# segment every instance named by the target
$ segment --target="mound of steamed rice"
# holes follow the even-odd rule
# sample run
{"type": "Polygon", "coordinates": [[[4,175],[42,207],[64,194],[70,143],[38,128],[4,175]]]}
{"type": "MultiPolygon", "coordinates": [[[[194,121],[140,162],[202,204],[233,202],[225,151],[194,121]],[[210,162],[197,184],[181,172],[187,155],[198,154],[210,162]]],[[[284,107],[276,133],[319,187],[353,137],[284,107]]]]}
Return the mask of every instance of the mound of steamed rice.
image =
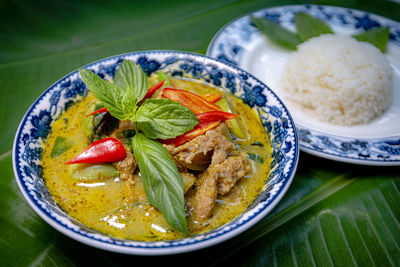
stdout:
{"type": "Polygon", "coordinates": [[[330,35],[321,35],[321,36],[313,38],[298,46],[297,50],[288,61],[282,76],[282,83],[285,96],[291,100],[307,107],[314,109],[317,115],[318,119],[336,124],[345,125],[363,124],[382,114],[391,104],[392,94],[392,69],[387,59],[375,46],[366,42],[360,42],[350,36],[330,35]]]}

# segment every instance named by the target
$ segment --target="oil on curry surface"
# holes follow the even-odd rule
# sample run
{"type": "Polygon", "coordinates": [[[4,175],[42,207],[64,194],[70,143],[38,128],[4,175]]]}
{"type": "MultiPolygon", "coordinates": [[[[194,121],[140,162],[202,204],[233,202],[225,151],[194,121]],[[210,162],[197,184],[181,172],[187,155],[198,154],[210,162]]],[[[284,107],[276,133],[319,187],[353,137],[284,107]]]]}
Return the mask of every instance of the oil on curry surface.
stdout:
{"type": "MultiPolygon", "coordinates": [[[[119,164],[85,164],[65,165],[65,163],[89,145],[93,134],[93,118],[86,115],[95,109],[99,102],[91,93],[84,99],[71,107],[52,125],[52,131],[46,142],[42,163],[46,183],[57,204],[71,216],[91,228],[103,233],[119,238],[144,241],[171,240],[185,237],[185,235],[171,227],[161,213],[147,201],[139,170],[132,170],[132,166],[123,166],[129,164],[126,160],[119,164]],[[132,172],[126,172],[130,167],[132,172]]],[[[183,179],[185,195],[185,211],[190,233],[194,235],[212,230],[219,227],[235,218],[249,206],[264,187],[269,174],[271,161],[271,151],[268,136],[254,111],[241,101],[230,95],[226,95],[216,103],[222,107],[227,104],[226,100],[229,99],[230,111],[240,115],[237,119],[229,121],[206,133],[180,146],[164,145],[176,162],[183,179]],[[206,142],[211,138],[220,138],[227,145],[221,159],[215,159],[222,156],[214,154],[221,153],[214,148],[209,148],[186,161],[182,151],[202,145],[193,142],[206,142]],[[205,176],[213,174],[220,171],[220,179],[228,179],[215,185],[210,193],[210,183],[205,176]],[[195,213],[201,212],[201,206],[210,209],[206,215],[202,217],[195,213]],[[210,165],[211,159],[217,162],[210,165]]],[[[172,79],[170,87],[184,89],[200,95],[221,93],[221,89],[192,80],[172,79]]],[[[118,137],[124,142],[129,154],[129,128],[134,125],[125,121],[116,121],[109,135],[118,137]]],[[[149,77],[150,84],[155,83],[154,77],[149,77]]],[[[161,92],[156,92],[155,97],[160,96],[161,92]]]]}

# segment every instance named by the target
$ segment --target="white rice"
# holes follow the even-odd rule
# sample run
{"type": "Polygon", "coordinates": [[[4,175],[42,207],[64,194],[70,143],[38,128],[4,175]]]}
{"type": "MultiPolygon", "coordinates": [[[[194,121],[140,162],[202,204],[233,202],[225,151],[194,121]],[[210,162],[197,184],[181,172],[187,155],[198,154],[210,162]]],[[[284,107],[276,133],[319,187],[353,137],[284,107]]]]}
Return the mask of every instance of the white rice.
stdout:
{"type": "Polygon", "coordinates": [[[283,72],[282,83],[286,97],[306,107],[314,109],[318,119],[336,124],[345,125],[363,124],[382,114],[391,104],[392,94],[392,79],[393,71],[386,57],[372,44],[365,42],[360,42],[351,37],[329,34],[313,38],[298,46],[297,50],[288,61],[283,72]]]}

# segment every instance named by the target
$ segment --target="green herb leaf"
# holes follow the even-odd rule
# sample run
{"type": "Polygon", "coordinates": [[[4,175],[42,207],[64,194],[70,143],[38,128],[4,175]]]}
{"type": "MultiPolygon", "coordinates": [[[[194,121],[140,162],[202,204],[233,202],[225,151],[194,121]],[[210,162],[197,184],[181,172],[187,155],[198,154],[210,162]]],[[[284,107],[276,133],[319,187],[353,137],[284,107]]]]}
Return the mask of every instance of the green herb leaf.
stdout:
{"type": "Polygon", "coordinates": [[[328,24],[327,24],[322,20],[305,13],[301,12],[300,12],[296,14],[295,18],[295,22],[298,35],[303,42],[313,37],[320,36],[318,35],[325,34],[332,34],[334,33],[328,24]]]}
{"type": "Polygon", "coordinates": [[[96,97],[105,106],[112,116],[118,119],[122,120],[127,119],[129,114],[134,110],[135,106],[131,108],[127,107],[123,108],[122,101],[123,98],[121,89],[115,85],[107,81],[102,79],[97,75],[91,71],[86,69],[79,69],[83,82],[88,86],[88,88],[96,97]]]}
{"type": "Polygon", "coordinates": [[[67,151],[71,146],[70,142],[67,139],[67,138],[60,136],[58,136],[55,141],[55,143],[51,152],[50,157],[53,158],[57,157],[67,151]]]}
{"type": "Polygon", "coordinates": [[[124,91],[123,97],[124,97],[123,103],[129,107],[135,106],[143,98],[147,92],[148,88],[148,83],[146,74],[142,70],[141,66],[129,60],[123,60],[123,61],[118,69],[114,78],[114,84],[120,88],[124,91]]]}
{"type": "Polygon", "coordinates": [[[171,82],[169,78],[164,72],[160,71],[158,71],[158,81],[160,82],[164,80],[165,80],[164,85],[165,86],[170,86],[171,84],[171,82]]]}
{"type": "Polygon", "coordinates": [[[124,60],[120,66],[114,78],[115,84],[114,84],[102,79],[98,76],[89,70],[81,69],[80,72],[82,79],[98,100],[102,102],[112,116],[121,120],[133,118],[137,107],[136,105],[144,96],[148,89],[147,77],[140,66],[129,60],[124,60]]]}
{"type": "Polygon", "coordinates": [[[146,196],[151,205],[157,208],[174,228],[187,235],[189,234],[184,208],[184,199],[183,182],[178,170],[174,162],[171,158],[167,150],[159,143],[149,139],[141,133],[137,133],[132,140],[132,148],[136,159],[138,163],[139,170],[142,178],[146,196]]]}
{"type": "Polygon", "coordinates": [[[253,16],[250,16],[251,22],[263,33],[272,41],[281,46],[292,50],[296,50],[297,46],[301,41],[298,36],[294,33],[275,23],[265,18],[257,18],[253,16]]]}
{"type": "Polygon", "coordinates": [[[172,138],[181,135],[190,130],[196,125],[198,124],[198,120],[194,113],[179,103],[168,99],[149,99],[143,103],[137,111],[135,116],[135,120],[138,129],[140,129],[148,138],[155,139],[159,138],[164,139],[172,138]]]}
{"type": "Polygon", "coordinates": [[[359,41],[365,41],[371,43],[383,52],[385,51],[386,46],[389,39],[389,34],[390,30],[386,27],[387,28],[377,28],[371,29],[367,31],[353,35],[354,39],[355,38],[359,41]]]}

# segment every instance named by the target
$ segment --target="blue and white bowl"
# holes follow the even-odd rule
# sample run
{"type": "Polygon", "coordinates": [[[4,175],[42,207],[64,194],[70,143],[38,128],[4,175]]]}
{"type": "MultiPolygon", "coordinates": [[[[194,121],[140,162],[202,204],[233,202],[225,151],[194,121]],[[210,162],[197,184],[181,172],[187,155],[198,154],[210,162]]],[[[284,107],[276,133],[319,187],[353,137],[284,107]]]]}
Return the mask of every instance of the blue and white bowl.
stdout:
{"type": "Polygon", "coordinates": [[[55,203],[45,184],[42,174],[41,158],[43,149],[43,143],[50,132],[52,123],[69,107],[87,95],[88,90],[82,81],[79,72],[75,71],[62,78],[45,91],[33,104],[22,119],[16,134],[13,147],[13,165],[15,177],[22,193],[30,205],[43,219],[57,230],[74,239],[91,246],[111,251],[129,254],[152,255],[160,255],[186,252],[210,246],[231,238],[244,231],[259,221],[275,207],[287,190],[294,176],[299,156],[298,139],[292,118],[283,103],[268,87],[248,73],[231,64],[204,56],[185,52],[167,51],[147,51],[118,55],[98,61],[84,67],[93,71],[103,78],[112,78],[123,59],[128,59],[139,63],[148,75],[156,71],[161,70],[174,76],[194,78],[224,88],[242,99],[258,113],[261,121],[269,135],[273,151],[272,169],[264,189],[246,211],[227,224],[210,232],[172,241],[143,242],[115,238],[91,229],[71,217],[55,203]]]}
{"type": "Polygon", "coordinates": [[[295,29],[295,15],[300,12],[307,13],[322,20],[327,24],[337,33],[343,35],[349,35],[380,27],[386,27],[390,30],[389,39],[384,55],[390,63],[393,70],[393,102],[386,112],[369,123],[349,126],[336,125],[318,120],[315,116],[305,111],[299,106],[287,101],[287,106],[294,118],[299,135],[300,148],[304,151],[323,158],[350,163],[366,165],[393,166],[400,166],[400,23],[365,11],[332,6],[316,5],[288,5],[261,9],[234,19],[218,31],[210,43],[206,55],[232,63],[252,74],[266,84],[272,87],[275,92],[283,97],[285,93],[281,83],[281,78],[286,65],[293,52],[276,45],[267,38],[251,23],[250,15],[271,20],[290,30],[295,29]]]}

